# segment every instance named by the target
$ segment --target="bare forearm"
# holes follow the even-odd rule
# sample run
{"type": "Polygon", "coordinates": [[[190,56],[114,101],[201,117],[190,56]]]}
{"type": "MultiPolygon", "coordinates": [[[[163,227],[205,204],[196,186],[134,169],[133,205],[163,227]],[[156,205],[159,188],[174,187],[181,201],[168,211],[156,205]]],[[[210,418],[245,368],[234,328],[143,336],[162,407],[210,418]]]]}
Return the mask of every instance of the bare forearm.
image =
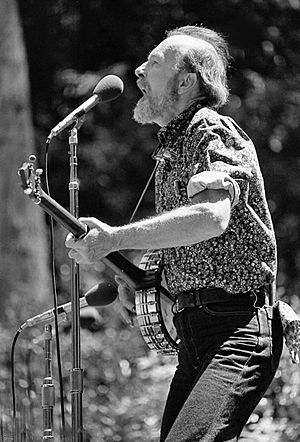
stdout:
{"type": "Polygon", "coordinates": [[[222,214],[227,213],[229,208],[227,201],[220,201],[214,204],[213,208],[211,203],[207,203],[182,207],[161,215],[121,227],[115,227],[114,230],[116,249],[120,250],[125,249],[146,249],[164,248],[195,244],[219,235],[225,230],[228,220],[228,216],[222,217],[222,214]]]}
{"type": "Polygon", "coordinates": [[[193,200],[194,204],[176,209],[161,215],[121,227],[112,227],[94,218],[80,218],[80,220],[90,228],[86,236],[80,239],[76,239],[71,235],[67,235],[66,246],[71,249],[69,253],[70,258],[74,259],[81,264],[88,264],[96,262],[114,251],[129,249],[157,249],[190,245],[221,235],[227,227],[230,217],[231,206],[227,191],[204,191],[193,200]]]}

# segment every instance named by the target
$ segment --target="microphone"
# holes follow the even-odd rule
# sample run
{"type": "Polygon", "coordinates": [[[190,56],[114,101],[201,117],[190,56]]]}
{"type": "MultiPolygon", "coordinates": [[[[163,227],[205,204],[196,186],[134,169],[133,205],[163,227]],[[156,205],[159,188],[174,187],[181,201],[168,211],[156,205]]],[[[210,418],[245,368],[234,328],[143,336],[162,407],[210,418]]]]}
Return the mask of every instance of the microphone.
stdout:
{"type": "MultiPolygon", "coordinates": [[[[89,306],[105,306],[111,304],[116,298],[118,294],[115,285],[110,283],[104,282],[98,284],[90,289],[84,296],[80,298],[80,309],[89,306]]],[[[44,312],[29,319],[20,326],[19,331],[21,331],[28,327],[31,327],[44,322],[52,322],[55,316],[54,313],[54,309],[51,309],[44,312]]],[[[71,301],[62,305],[57,308],[58,314],[60,320],[65,320],[68,314],[72,309],[71,301]]]]}
{"type": "Polygon", "coordinates": [[[103,103],[111,101],[119,97],[123,93],[124,87],[123,81],[119,77],[115,75],[107,75],[99,81],[94,90],[92,96],[73,111],[52,129],[48,137],[47,141],[49,141],[78,119],[84,115],[96,105],[100,102],[104,102],[103,103]]]}

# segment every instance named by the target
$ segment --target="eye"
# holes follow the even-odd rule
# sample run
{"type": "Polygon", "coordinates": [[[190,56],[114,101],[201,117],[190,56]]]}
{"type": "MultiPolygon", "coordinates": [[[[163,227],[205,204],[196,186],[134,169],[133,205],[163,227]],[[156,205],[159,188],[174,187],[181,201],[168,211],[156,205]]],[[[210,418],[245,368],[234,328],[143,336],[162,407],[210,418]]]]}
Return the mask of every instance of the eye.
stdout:
{"type": "Polygon", "coordinates": [[[156,69],[157,67],[157,70],[160,66],[160,62],[156,60],[152,60],[150,63],[150,67],[156,69]]]}

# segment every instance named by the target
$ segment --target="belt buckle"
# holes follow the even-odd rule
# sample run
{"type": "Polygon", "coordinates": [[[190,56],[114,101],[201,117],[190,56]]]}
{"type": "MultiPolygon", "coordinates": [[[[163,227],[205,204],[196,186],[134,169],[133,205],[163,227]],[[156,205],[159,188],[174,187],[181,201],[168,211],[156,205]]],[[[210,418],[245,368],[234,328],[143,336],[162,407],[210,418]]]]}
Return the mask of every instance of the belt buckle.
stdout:
{"type": "Polygon", "coordinates": [[[174,309],[173,313],[176,314],[182,312],[184,309],[184,307],[180,308],[179,301],[178,297],[177,297],[173,305],[173,311],[174,309]]]}

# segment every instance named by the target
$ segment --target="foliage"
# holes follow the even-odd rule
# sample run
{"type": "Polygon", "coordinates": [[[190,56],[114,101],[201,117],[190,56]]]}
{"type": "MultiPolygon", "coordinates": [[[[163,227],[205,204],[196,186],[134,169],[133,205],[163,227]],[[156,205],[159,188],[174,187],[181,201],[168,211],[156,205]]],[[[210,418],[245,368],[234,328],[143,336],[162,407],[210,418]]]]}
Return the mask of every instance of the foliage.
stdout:
{"type": "MultiPolygon", "coordinates": [[[[157,440],[163,404],[171,375],[174,370],[174,359],[160,357],[154,352],[149,353],[136,329],[129,329],[118,323],[114,312],[103,309],[100,313],[97,325],[98,331],[82,330],[82,366],[84,370],[83,416],[85,433],[84,441],[128,441],[157,440]]],[[[16,349],[16,382],[18,410],[27,417],[26,430],[32,441],[39,440],[42,434],[41,385],[43,384],[43,330],[30,330],[21,337],[16,349]]],[[[61,331],[61,339],[64,380],[64,390],[67,396],[65,400],[65,408],[67,425],[66,430],[67,440],[70,435],[71,415],[70,389],[68,373],[71,368],[71,339],[69,326],[65,325],[65,331],[61,331]]],[[[8,380],[10,375],[8,371],[8,354],[9,342],[6,337],[1,358],[2,380],[8,380]]],[[[2,417],[8,434],[11,421],[10,406],[5,401],[1,403],[1,408],[4,412],[2,417]]],[[[60,410],[58,402],[55,408],[55,433],[59,434],[60,410]]],[[[0,386],[2,390],[1,398],[7,398],[8,394],[7,382],[2,382],[0,386]]],[[[54,368],[53,376],[58,399],[57,373],[54,368]]]]}
{"type": "MultiPolygon", "coordinates": [[[[159,356],[156,352],[148,351],[137,329],[127,328],[119,322],[112,308],[99,309],[100,316],[91,331],[87,329],[82,329],[82,366],[84,370],[83,417],[85,442],[118,441],[127,442],[158,441],[160,421],[169,383],[175,368],[175,357],[159,356]]],[[[292,365],[285,351],[279,369],[271,387],[252,415],[243,433],[250,440],[274,442],[297,441],[300,433],[299,420],[300,401],[299,396],[300,379],[298,367],[292,365]]],[[[26,416],[25,432],[32,442],[40,440],[43,431],[41,401],[41,387],[44,375],[43,330],[39,328],[24,332],[16,346],[15,358],[17,405],[20,414],[26,416]]],[[[11,404],[6,400],[9,395],[9,353],[11,338],[6,332],[1,332],[1,393],[0,406],[2,410],[2,426],[7,438],[2,439],[7,442],[11,427],[11,404]]],[[[69,372],[71,368],[71,340],[68,324],[62,327],[61,342],[65,399],[66,427],[67,440],[70,435],[71,415],[69,372]]],[[[59,433],[60,413],[58,379],[57,372],[54,367],[53,376],[56,393],[56,403],[54,415],[54,429],[56,437],[59,433]]]]}
{"type": "MultiPolygon", "coordinates": [[[[233,58],[230,74],[231,99],[223,111],[234,117],[255,141],[265,179],[267,192],[275,224],[279,248],[279,283],[282,290],[295,292],[298,288],[299,258],[298,226],[299,222],[299,140],[300,63],[298,53],[300,38],[299,27],[300,9],[298,0],[238,0],[194,1],[156,0],[136,2],[120,0],[84,1],[55,0],[46,7],[34,1],[19,0],[28,52],[35,124],[39,131],[39,140],[43,141],[52,126],[88,96],[100,77],[108,73],[120,74],[125,84],[125,94],[115,102],[97,107],[88,116],[80,133],[80,175],[81,179],[80,208],[82,214],[92,214],[112,223],[123,223],[128,221],[153,165],[149,155],[156,144],[155,128],[139,127],[131,120],[132,108],[139,94],[134,84],[134,69],[163,36],[166,29],[186,24],[201,23],[222,32],[229,41],[233,58]]],[[[52,189],[58,199],[67,206],[67,138],[63,136],[53,142],[50,153],[52,189]]],[[[150,215],[153,205],[153,192],[149,192],[138,216],[150,215]]],[[[40,156],[44,152],[41,145],[40,156]]]]}
{"type": "MultiPolygon", "coordinates": [[[[234,117],[255,141],[266,183],[266,188],[278,238],[279,260],[278,293],[300,312],[298,291],[300,263],[299,256],[299,140],[300,87],[299,49],[300,37],[299,26],[300,0],[223,0],[207,1],[143,0],[136,2],[129,0],[54,0],[48,1],[18,0],[29,61],[33,113],[39,158],[43,164],[44,142],[52,126],[90,95],[99,78],[109,73],[119,75],[125,82],[125,92],[117,101],[99,106],[89,113],[79,135],[80,214],[97,216],[114,225],[128,221],[153,166],[150,154],[156,143],[155,128],[138,126],[131,120],[132,108],[139,95],[134,83],[134,69],[164,35],[165,30],[181,25],[199,23],[222,32],[229,40],[233,57],[230,75],[231,99],[222,111],[234,117]]],[[[173,359],[159,357],[146,349],[137,330],[124,328],[114,308],[101,309],[93,332],[83,329],[82,334],[83,365],[85,369],[84,416],[86,441],[157,441],[163,405],[175,363],[173,359]]],[[[299,370],[290,364],[285,352],[272,386],[251,417],[245,432],[252,440],[269,441],[291,441],[299,439],[299,370]]],[[[41,427],[40,388],[43,379],[41,330],[25,331],[17,346],[16,371],[18,402],[31,424],[28,432],[38,429],[31,439],[39,440],[41,427]]],[[[53,196],[64,206],[68,206],[68,136],[64,134],[53,141],[50,148],[50,180],[53,196]]],[[[0,382],[3,428],[10,427],[9,354],[11,332],[3,328],[1,335],[1,378],[0,382]]],[[[56,226],[56,262],[60,300],[68,301],[69,266],[62,243],[65,233],[56,226]]],[[[65,392],[69,388],[68,373],[70,366],[70,335],[66,329],[62,334],[62,348],[65,392]]],[[[147,216],[153,211],[153,185],[143,201],[138,217],[147,216]]],[[[83,271],[83,286],[87,288],[96,281],[103,269],[99,266],[98,271],[83,271]]],[[[70,399],[68,395],[66,403],[67,421],[70,425],[70,399]]]]}

